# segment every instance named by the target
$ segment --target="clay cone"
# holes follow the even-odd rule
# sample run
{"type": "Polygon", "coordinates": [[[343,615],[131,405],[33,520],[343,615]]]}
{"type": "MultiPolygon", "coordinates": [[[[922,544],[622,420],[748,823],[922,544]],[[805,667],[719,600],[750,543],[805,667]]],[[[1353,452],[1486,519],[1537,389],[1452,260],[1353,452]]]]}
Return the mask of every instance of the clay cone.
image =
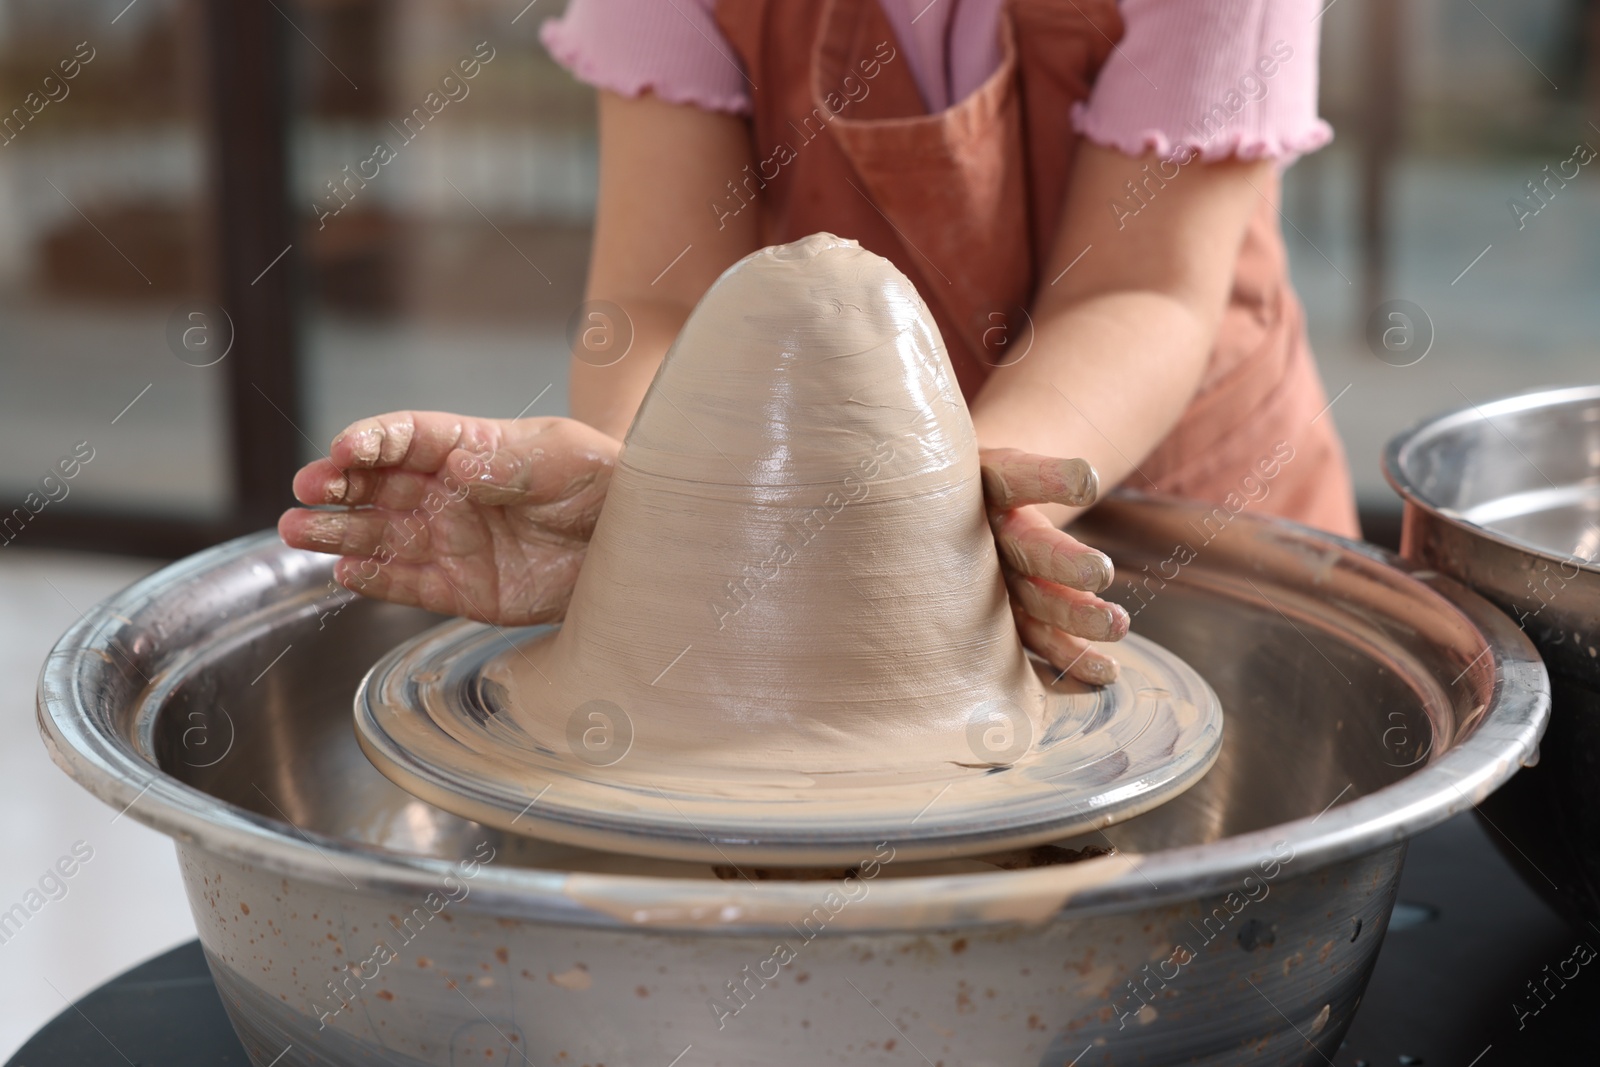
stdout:
{"type": "Polygon", "coordinates": [[[558,744],[573,710],[596,698],[613,703],[632,719],[628,773],[700,775],[717,768],[821,773],[886,771],[977,760],[965,731],[976,709],[999,701],[1014,705],[1038,725],[1045,693],[1018,640],[984,508],[974,430],[938,332],[911,282],[885,259],[828,233],[748,255],[721,277],[700,302],[662,366],[630,430],[565,622],[552,642],[510,662],[520,724],[535,738],[558,744]]]}
{"type": "Polygon", "coordinates": [[[985,512],[973,428],[934,323],[910,282],[886,260],[832,235],[820,234],[741,259],[704,296],[662,366],[628,435],[563,625],[513,634],[467,622],[449,623],[397,649],[373,668],[356,699],[356,732],[373,763],[401,786],[449,811],[508,830],[596,848],[725,863],[734,857],[781,865],[858,862],[885,841],[907,858],[972,854],[1059,838],[1146,809],[1196,782],[1218,753],[1221,709],[1201,678],[1169,654],[1131,635],[1119,649],[1120,677],[1103,690],[1045,676],[1019,645],[985,512]]]}

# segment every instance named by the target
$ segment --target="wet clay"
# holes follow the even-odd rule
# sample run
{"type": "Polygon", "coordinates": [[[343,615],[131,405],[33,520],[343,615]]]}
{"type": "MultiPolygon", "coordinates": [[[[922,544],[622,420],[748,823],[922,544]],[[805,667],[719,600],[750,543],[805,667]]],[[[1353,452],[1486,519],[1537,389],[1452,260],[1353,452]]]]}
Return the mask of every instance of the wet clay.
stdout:
{"type": "MultiPolygon", "coordinates": [[[[821,889],[806,890],[817,883],[732,882],[686,887],[644,879],[626,882],[577,873],[564,876],[562,893],[578,904],[632,926],[675,928],[712,928],[733,923],[779,925],[801,921],[815,904],[821,889]]],[[[925,877],[928,894],[896,911],[895,921],[928,929],[1002,923],[1039,924],[1056,917],[1078,894],[1113,881],[1139,860],[1137,853],[1121,853],[1072,864],[1010,871],[998,877],[992,873],[925,877]]],[[[870,910],[841,907],[832,915],[829,929],[839,931],[880,928],[884,918],[870,910]]],[[[854,882],[870,887],[871,877],[864,871],[854,882]]]]}
{"type": "Polygon", "coordinates": [[[972,423],[931,316],[910,282],[886,260],[840,238],[820,234],[751,255],[723,275],[696,308],[650,389],[627,437],[564,624],[551,641],[505,661],[507,687],[520,697],[515,716],[531,738],[562,745],[569,713],[592,699],[609,700],[631,717],[635,741],[626,770],[651,775],[817,774],[975,761],[964,731],[973,710],[990,701],[1012,701],[1040,731],[1045,694],[1018,640],[985,511],[972,423]]]}
{"type": "MultiPolygon", "coordinates": [[[[1081,862],[1113,855],[1116,848],[1088,846],[1075,849],[1054,845],[1040,845],[1025,849],[1015,849],[974,858],[970,861],[979,869],[986,867],[1004,870],[1016,870],[1081,862]]],[[[756,866],[711,865],[711,874],[723,881],[743,880],[758,881],[838,881],[862,875],[862,869],[858,866],[825,868],[803,867],[768,868],[756,866]]]]}
{"type": "Polygon", "coordinates": [[[376,666],[358,699],[357,735],[376,765],[405,789],[468,818],[573,844],[672,858],[846,867],[875,842],[891,841],[909,859],[1024,849],[1142,811],[1192,784],[1217,755],[1221,713],[1206,683],[1169,653],[1132,635],[1119,646],[1122,676],[1102,689],[1061,678],[1022,649],[985,510],[975,432],[936,327],[912,284],[886,260],[834,235],[819,234],[745,257],[710,287],[667,355],[626,438],[563,625],[514,635],[468,623],[447,624],[376,666]]]}

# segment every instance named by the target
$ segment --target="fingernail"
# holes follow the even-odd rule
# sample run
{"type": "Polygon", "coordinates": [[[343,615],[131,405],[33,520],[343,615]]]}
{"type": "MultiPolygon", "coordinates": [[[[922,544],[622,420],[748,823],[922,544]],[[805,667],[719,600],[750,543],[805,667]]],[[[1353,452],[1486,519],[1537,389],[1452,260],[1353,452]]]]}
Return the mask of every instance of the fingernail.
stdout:
{"type": "Polygon", "coordinates": [[[1080,681],[1101,685],[1108,684],[1116,680],[1118,673],[1118,666],[1115,660],[1095,651],[1091,650],[1086,652],[1075,668],[1074,673],[1080,681]]]}
{"type": "Polygon", "coordinates": [[[1079,459],[1072,462],[1077,480],[1074,503],[1078,506],[1087,506],[1094,503],[1098,495],[1098,476],[1093,466],[1084,460],[1079,459]]]}
{"type": "Polygon", "coordinates": [[[1120,639],[1128,633],[1131,625],[1131,616],[1122,606],[1113,604],[1110,608],[1111,634],[1113,639],[1120,639]]]}
{"type": "Polygon", "coordinates": [[[1103,554],[1096,552],[1078,557],[1079,578],[1083,589],[1092,592],[1098,592],[1108,587],[1112,583],[1113,569],[1110,559],[1103,554]]]}
{"type": "Polygon", "coordinates": [[[980,466],[980,477],[985,500],[989,507],[1000,510],[1004,510],[1010,497],[1009,490],[1003,477],[998,471],[991,467],[980,466]]]}
{"type": "Polygon", "coordinates": [[[1115,632],[1116,616],[1112,608],[1092,605],[1075,605],[1071,612],[1074,624],[1070,631],[1079,636],[1095,640],[1111,640],[1115,632]]]}
{"type": "Polygon", "coordinates": [[[379,432],[374,429],[368,429],[357,432],[351,439],[351,446],[352,454],[359,460],[366,463],[375,462],[378,458],[381,446],[381,440],[379,432]]]}

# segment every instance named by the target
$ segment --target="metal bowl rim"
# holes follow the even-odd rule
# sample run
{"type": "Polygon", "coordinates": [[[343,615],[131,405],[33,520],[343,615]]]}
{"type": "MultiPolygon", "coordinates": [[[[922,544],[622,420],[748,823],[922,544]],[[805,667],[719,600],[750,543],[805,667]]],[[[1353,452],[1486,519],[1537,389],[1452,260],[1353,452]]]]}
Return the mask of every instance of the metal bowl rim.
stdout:
{"type": "MultiPolygon", "coordinates": [[[[1285,842],[1293,848],[1296,876],[1341,860],[1390,847],[1480,801],[1508,778],[1535,749],[1549,712],[1549,684],[1543,665],[1528,638],[1485,600],[1453,581],[1418,569],[1376,547],[1287,524],[1287,536],[1310,537],[1384,562],[1462,614],[1481,632],[1497,674],[1490,710],[1468,738],[1397,782],[1321,813],[1208,843],[1087,861],[1125,868],[1098,881],[1081,877],[1086,864],[976,874],[902,877],[881,880],[856,905],[850,930],[928,928],[925,904],[943,895],[996,902],[1062,888],[1057,912],[1073,914],[1144,907],[1232,889],[1285,842]]],[[[84,787],[114,808],[185,845],[323,885],[411,894],[433,890],[458,864],[445,859],[393,851],[304,830],[224,802],[161,771],[123,739],[100,728],[79,688],[113,661],[102,633],[134,606],[190,577],[255,554],[291,554],[269,530],[219,545],[156,571],[88,611],[60,639],[43,665],[38,688],[38,723],[53,760],[84,787]]],[[[752,884],[488,866],[473,877],[480,908],[491,912],[582,925],[629,927],[631,922],[583,904],[569,892],[575,887],[613,899],[678,899],[703,911],[708,900],[747,895],[767,908],[814,905],[819,883],[767,881],[752,884]]],[[[743,934],[787,927],[774,922],[743,922],[736,916],[714,924],[687,918],[678,928],[743,934]]],[[[1007,921],[962,911],[940,927],[978,926],[1007,921]]],[[[1265,526],[1266,520],[1242,515],[1237,520],[1265,526]]],[[[658,920],[650,929],[676,928],[658,920]]]]}
{"type": "Polygon", "coordinates": [[[1477,420],[1487,421],[1491,415],[1512,413],[1583,401],[1600,403],[1600,384],[1531,390],[1481,404],[1467,404],[1423,419],[1390,439],[1384,450],[1381,464],[1385,478],[1406,505],[1415,507],[1441,522],[1509,550],[1561,565],[1570,565],[1600,576],[1600,560],[1592,562],[1519,539],[1470,521],[1427,497],[1405,471],[1402,453],[1424,440],[1477,420]]]}

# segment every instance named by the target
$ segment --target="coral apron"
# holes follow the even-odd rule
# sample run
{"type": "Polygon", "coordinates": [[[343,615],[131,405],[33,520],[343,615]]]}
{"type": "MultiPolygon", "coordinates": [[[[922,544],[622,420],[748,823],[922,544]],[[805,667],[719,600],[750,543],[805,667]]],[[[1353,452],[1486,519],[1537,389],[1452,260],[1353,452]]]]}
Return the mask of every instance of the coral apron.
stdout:
{"type": "MultiPolygon", "coordinates": [[[[760,205],[763,243],[787,242],[822,229],[852,238],[890,260],[919,286],[943,334],[960,386],[970,400],[995,364],[994,327],[1002,318],[1019,327],[1058,228],[1078,136],[1071,126],[1071,106],[1084,99],[1123,28],[1115,0],[1008,0],[1001,17],[1002,63],[984,85],[949,109],[929,115],[878,0],[720,0],[715,17],[753,84],[752,136],[756,161],[738,192],[760,205]]],[[[1274,514],[1348,536],[1358,536],[1350,474],[1330,417],[1319,417],[1327,401],[1305,337],[1303,313],[1291,286],[1275,205],[1277,178],[1249,222],[1235,271],[1230,300],[1200,387],[1176,426],[1138,467],[1154,486],[1131,480],[1129,486],[1224,503],[1230,510],[1274,514]]]]}

